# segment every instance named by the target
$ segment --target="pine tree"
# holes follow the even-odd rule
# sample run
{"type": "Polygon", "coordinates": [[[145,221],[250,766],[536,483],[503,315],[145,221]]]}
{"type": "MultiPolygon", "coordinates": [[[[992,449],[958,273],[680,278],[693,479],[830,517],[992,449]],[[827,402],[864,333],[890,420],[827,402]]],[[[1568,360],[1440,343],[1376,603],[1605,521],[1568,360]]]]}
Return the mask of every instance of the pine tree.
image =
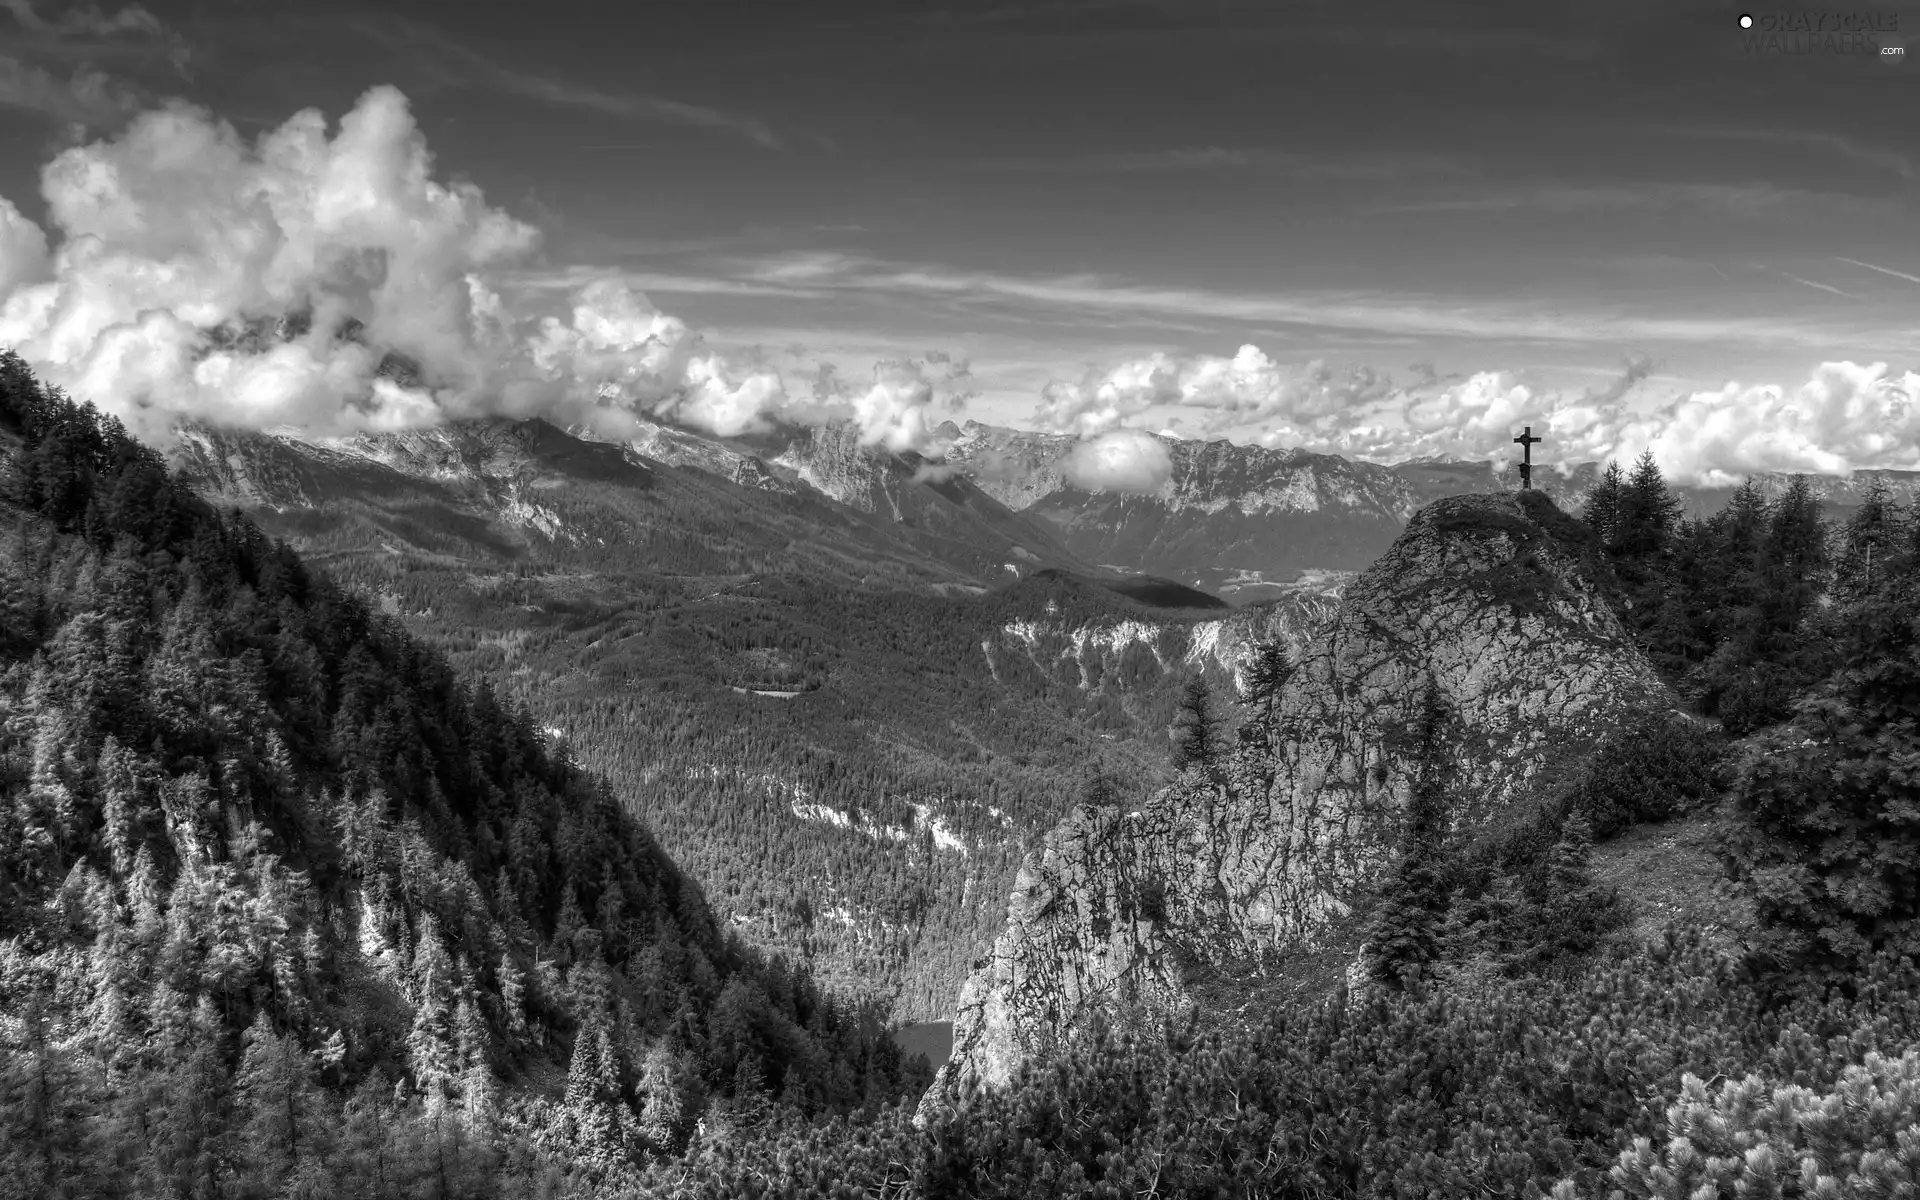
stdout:
{"type": "Polygon", "coordinates": [[[1558,837],[1530,886],[1524,915],[1525,931],[1516,939],[1520,950],[1510,961],[1510,968],[1536,967],[1557,958],[1588,953],[1622,916],[1618,895],[1593,879],[1591,871],[1592,828],[1585,814],[1577,810],[1564,817],[1558,837]]]}
{"type": "Polygon", "coordinates": [[[455,1002],[453,966],[442,945],[438,929],[431,916],[424,915],[409,977],[414,997],[414,1017],[407,1041],[408,1063],[430,1115],[437,1117],[445,1110],[460,1071],[455,1044],[455,1002]]]}
{"type": "Polygon", "coordinates": [[[764,1068],[758,1055],[749,1051],[742,1056],[733,1078],[730,1108],[737,1124],[749,1128],[756,1126],[765,1119],[772,1104],[767,1092],[764,1068]]]}
{"type": "Polygon", "coordinates": [[[1369,972],[1377,981],[1401,987],[1422,977],[1440,955],[1451,896],[1439,864],[1449,825],[1446,754],[1447,709],[1437,686],[1429,682],[1411,731],[1415,778],[1406,813],[1400,854],[1381,890],[1367,945],[1369,972]]]}
{"type": "Polygon", "coordinates": [[[1821,505],[1806,475],[1796,474],[1769,509],[1767,530],[1758,552],[1763,612],[1769,634],[1790,635],[1809,611],[1825,582],[1829,564],[1826,548],[1826,528],[1821,505]]]}
{"type": "Polygon", "coordinates": [[[1241,742],[1262,746],[1270,744],[1275,735],[1278,704],[1287,682],[1295,670],[1283,643],[1276,641],[1259,644],[1243,675],[1240,702],[1255,708],[1256,718],[1244,723],[1239,731],[1241,742]]]}
{"type": "Polygon", "coordinates": [[[1861,506],[1847,520],[1838,561],[1835,565],[1834,591],[1838,599],[1851,600],[1870,595],[1890,581],[1889,559],[1901,550],[1903,517],[1898,505],[1892,500],[1884,478],[1876,475],[1869,479],[1861,506]]]}
{"type": "Polygon", "coordinates": [[[1224,749],[1222,742],[1223,719],[1215,710],[1211,685],[1204,675],[1196,674],[1186,685],[1181,698],[1175,725],[1175,747],[1172,763],[1179,769],[1196,766],[1209,769],[1216,765],[1224,749]]]}
{"type": "Polygon", "coordinates": [[[489,1037],[478,1006],[470,995],[463,995],[456,1006],[455,1019],[456,1053],[460,1067],[460,1086],[463,1112],[469,1128],[478,1136],[484,1138],[491,1133],[498,1108],[497,1090],[489,1061],[489,1037]]]}
{"type": "Polygon", "coordinates": [[[1599,479],[1588,492],[1582,507],[1581,519],[1600,539],[1602,545],[1610,548],[1614,545],[1618,530],[1625,481],[1617,461],[1610,461],[1599,479]]]}
{"type": "Polygon", "coordinates": [[[309,1059],[293,1039],[277,1033],[263,1008],[243,1037],[244,1048],[240,1066],[234,1077],[234,1087],[246,1121],[246,1147],[263,1190],[270,1194],[277,1193],[286,1179],[295,1172],[303,1155],[313,1155],[315,1089],[309,1059]]]}
{"type": "Polygon", "coordinates": [[[680,1148],[689,1129],[697,1098],[695,1092],[697,1080],[684,1055],[676,1051],[665,1038],[654,1040],[643,1061],[637,1088],[637,1098],[640,1104],[640,1132],[659,1153],[675,1153],[680,1148]]]}
{"type": "Polygon", "coordinates": [[[1394,986],[1404,986],[1420,979],[1442,952],[1442,932],[1451,899],[1428,853],[1412,852],[1403,854],[1382,890],[1367,942],[1368,971],[1375,980],[1394,986]]]}
{"type": "Polygon", "coordinates": [[[1119,781],[1102,763],[1096,762],[1089,768],[1081,794],[1081,803],[1096,809],[1111,808],[1121,803],[1122,792],[1119,781]]]}
{"type": "Polygon", "coordinates": [[[1650,450],[1641,455],[1624,485],[1618,489],[1613,535],[1608,544],[1616,555],[1633,561],[1653,558],[1666,549],[1681,516],[1681,503],[1669,490],[1650,450]]]}

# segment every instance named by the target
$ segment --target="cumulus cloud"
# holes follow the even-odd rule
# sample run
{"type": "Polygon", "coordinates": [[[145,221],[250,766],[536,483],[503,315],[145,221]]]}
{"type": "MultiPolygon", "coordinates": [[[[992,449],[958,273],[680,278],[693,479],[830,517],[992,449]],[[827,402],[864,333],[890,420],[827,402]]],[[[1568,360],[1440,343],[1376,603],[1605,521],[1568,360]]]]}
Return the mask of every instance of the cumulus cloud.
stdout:
{"type": "Polygon", "coordinates": [[[1293,368],[1276,363],[1252,345],[1231,357],[1151,355],[1089,376],[1076,384],[1049,384],[1035,416],[1047,428],[1097,439],[1152,409],[1193,410],[1201,436],[1230,432],[1271,447],[1299,448],[1390,462],[1426,457],[1491,460],[1512,455],[1511,438],[1526,424],[1545,436],[1552,461],[1561,464],[1631,458],[1649,449],[1672,479],[1689,484],[1725,486],[1754,471],[1842,473],[1865,468],[1920,469],[1920,374],[1892,371],[1885,363],[1825,362],[1800,386],[1729,384],[1717,391],[1661,392],[1651,384],[1652,362],[1636,354],[1603,386],[1579,389],[1540,388],[1504,370],[1445,378],[1419,363],[1404,386],[1366,368],[1336,371],[1317,361],[1293,368]]]}
{"type": "Polygon", "coordinates": [[[1205,430],[1255,422],[1304,428],[1316,422],[1334,418],[1386,392],[1389,381],[1366,367],[1338,372],[1317,359],[1300,366],[1279,365],[1256,346],[1248,344],[1231,357],[1204,355],[1176,357],[1159,353],[1100,372],[1091,372],[1077,384],[1049,383],[1034,418],[1044,427],[1089,438],[1117,429],[1150,409],[1177,406],[1207,410],[1201,426],[1205,430]]]}
{"type": "Polygon", "coordinates": [[[1121,427],[1078,442],[1060,462],[1062,476],[1073,485],[1087,491],[1146,492],[1156,490],[1170,478],[1172,471],[1171,457],[1166,445],[1152,434],[1139,429],[1121,427]]]}
{"type": "Polygon", "coordinates": [[[42,189],[59,240],[49,279],[12,288],[0,303],[0,344],[12,345],[60,384],[156,434],[184,416],[248,425],[294,424],[329,432],[415,423],[445,404],[472,403],[486,382],[491,348],[484,345],[479,273],[523,255],[538,242],[535,230],[490,207],[472,185],[445,186],[431,179],[431,159],[401,93],[384,87],[367,93],[331,137],[318,110],[303,111],[250,147],[228,125],[181,103],[141,115],[118,137],[68,149],[43,168],[42,189]],[[305,334],[262,350],[243,338],[212,336],[295,313],[311,315],[305,334]],[[374,386],[382,356],[370,347],[393,349],[419,363],[425,387],[374,386]],[[361,336],[337,336],[351,318],[361,336]]]}
{"type": "Polygon", "coordinates": [[[0,197],[0,346],[14,347],[52,381],[120,416],[145,436],[163,439],[184,418],[257,428],[295,426],[320,435],[401,428],[484,414],[543,415],[620,437],[643,415],[729,436],[761,431],[776,421],[852,420],[866,443],[897,451],[921,447],[934,433],[928,406],[964,391],[967,365],[944,358],[880,363],[867,383],[852,386],[825,372],[813,388],[794,396],[777,370],[754,359],[718,354],[694,331],[616,277],[579,276],[559,313],[527,311],[503,298],[502,277],[532,261],[539,231],[491,205],[471,183],[442,183],[404,95],[383,86],[367,92],[333,130],[319,110],[304,110],[251,143],[205,111],[178,103],[140,115],[118,136],[65,150],[41,172],[53,241],[0,197]]]}
{"type": "Polygon", "coordinates": [[[43,231],[26,217],[9,201],[0,196],[0,297],[4,297],[23,285],[38,282],[45,278],[49,263],[48,247],[43,231]]]}

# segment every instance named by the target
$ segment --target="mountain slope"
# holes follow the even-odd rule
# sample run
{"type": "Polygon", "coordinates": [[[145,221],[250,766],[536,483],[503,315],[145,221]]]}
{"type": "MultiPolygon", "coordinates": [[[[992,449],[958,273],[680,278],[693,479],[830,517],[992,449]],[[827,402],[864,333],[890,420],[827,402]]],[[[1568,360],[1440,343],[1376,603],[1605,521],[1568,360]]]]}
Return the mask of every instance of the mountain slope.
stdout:
{"type": "MultiPolygon", "coordinates": [[[[842,1108],[903,1086],[899,1061],[873,1015],[833,1005],[806,976],[754,957],[721,932],[700,892],[600,780],[571,764],[527,720],[244,519],[223,517],[168,476],[159,459],[110,422],[42,391],[13,357],[0,362],[0,713],[0,1010],[6,1080],[21,1060],[70,1089],[61,1104],[91,1107],[116,1155],[93,1164],[93,1190],[111,1194],[129,1163],[182,1193],[207,1177],[235,1176],[271,1195],[300,1158],[295,1136],[235,1142],[230,1127],[282,1103],[312,1116],[366,1080],[379,1118],[354,1153],[390,1154],[403,1169],[406,1138],[430,1138],[445,1191],[447,1155],[489,1154],[491,1128],[605,1170],[680,1146],[705,1101],[771,1087],[842,1108]]],[[[54,1136],[31,1104],[4,1107],[1,1143],[54,1136]]]]}
{"type": "Polygon", "coordinates": [[[737,484],[703,469],[656,464],[624,447],[579,439],[542,421],[489,420],[311,444],[298,438],[199,428],[187,430],[171,452],[172,466],[210,498],[306,520],[308,528],[360,529],[401,550],[482,554],[510,560],[560,556],[587,563],[612,561],[679,574],[739,574],[760,571],[791,571],[855,583],[924,589],[976,585],[1007,578],[1006,560],[1074,566],[1075,560],[1044,541],[1037,550],[977,523],[953,522],[945,532],[926,531],[833,502],[810,488],[776,489],[737,484]]]}
{"type": "Polygon", "coordinates": [[[947,1078],[1003,1084],[1018,1063],[1081,1022],[1089,1010],[1166,1012],[1190,1005],[1189,981],[1196,968],[1251,968],[1324,938],[1382,872],[1393,853],[1418,768],[1412,732],[1431,693],[1450,715],[1445,745],[1459,803],[1448,816],[1454,830],[1473,831],[1501,821],[1635,712],[1670,706],[1669,694],[1602,598],[1606,575],[1583,529],[1537,495],[1454,497],[1423,508],[1390,550],[1348,589],[1335,617],[1308,648],[1279,705],[1271,749],[1249,746],[1227,761],[1217,781],[1191,771],[1135,809],[1080,807],[1052,832],[1019,873],[1005,930],[963,991],[947,1078]]]}

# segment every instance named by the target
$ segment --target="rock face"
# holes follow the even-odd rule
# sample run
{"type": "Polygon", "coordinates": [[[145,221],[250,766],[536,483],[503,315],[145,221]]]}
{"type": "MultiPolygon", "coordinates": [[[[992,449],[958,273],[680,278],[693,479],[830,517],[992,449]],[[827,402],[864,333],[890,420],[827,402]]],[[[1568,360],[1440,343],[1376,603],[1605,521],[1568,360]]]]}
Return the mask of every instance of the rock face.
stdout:
{"type": "Polygon", "coordinates": [[[1602,735],[1635,712],[1672,703],[1662,682],[1630,642],[1599,589],[1604,585],[1580,527],[1537,494],[1454,496],[1421,509],[1385,555],[1346,588],[1336,615],[1305,650],[1280,703],[1273,748],[1244,747],[1231,756],[1217,784],[1187,774],[1137,811],[1078,809],[1046,837],[1018,874],[1005,931],[964,987],[957,1012],[954,1053],[940,1080],[1003,1085],[1018,1064],[1069,1033],[1091,1011],[1165,1013],[1189,1006],[1191,968],[1255,966],[1283,949],[1312,946],[1380,876],[1395,850],[1416,767],[1410,737],[1428,690],[1437,689],[1451,715],[1446,743],[1455,775],[1455,829],[1478,829],[1541,790],[1556,764],[1576,762],[1602,735]]]}
{"type": "Polygon", "coordinates": [[[1280,597],[1236,608],[1213,620],[1160,622],[1107,613],[1073,619],[1050,602],[1039,617],[1014,616],[981,644],[981,652],[997,680],[1032,671],[1052,683],[1085,691],[1102,689],[1116,681],[1156,686],[1182,671],[1201,671],[1238,688],[1244,670],[1262,643],[1280,642],[1297,658],[1315,633],[1333,618],[1346,576],[1318,576],[1308,585],[1289,586],[1280,597]]]}

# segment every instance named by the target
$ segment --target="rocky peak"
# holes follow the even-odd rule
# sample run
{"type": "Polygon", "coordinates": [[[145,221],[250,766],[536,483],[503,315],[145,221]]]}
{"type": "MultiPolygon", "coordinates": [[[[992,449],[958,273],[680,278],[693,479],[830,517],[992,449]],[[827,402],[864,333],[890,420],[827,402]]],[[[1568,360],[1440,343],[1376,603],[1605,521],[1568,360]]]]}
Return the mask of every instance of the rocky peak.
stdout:
{"type": "Polygon", "coordinates": [[[745,486],[776,492],[789,492],[792,486],[777,477],[761,457],[717,440],[674,427],[642,420],[626,446],[641,456],[670,466],[696,468],[745,486]]]}
{"type": "Polygon", "coordinates": [[[1318,945],[1389,865],[1417,769],[1410,736],[1430,688],[1449,710],[1456,828],[1471,832],[1539,794],[1560,767],[1575,764],[1604,734],[1642,709],[1672,704],[1663,683],[1630,641],[1605,597],[1608,578],[1582,526],[1536,494],[1451,496],[1419,510],[1389,550],[1345,590],[1334,618],[1304,650],[1280,704],[1272,748],[1244,747],[1231,756],[1218,784],[1187,774],[1136,811],[1079,808],[1051,832],[1016,877],[1006,929],[961,992],[954,1051],[942,1079],[1003,1084],[1018,1064],[1069,1033],[1089,1011],[1166,1013],[1192,1005],[1188,981],[1195,966],[1254,971],[1283,951],[1318,945]]]}

